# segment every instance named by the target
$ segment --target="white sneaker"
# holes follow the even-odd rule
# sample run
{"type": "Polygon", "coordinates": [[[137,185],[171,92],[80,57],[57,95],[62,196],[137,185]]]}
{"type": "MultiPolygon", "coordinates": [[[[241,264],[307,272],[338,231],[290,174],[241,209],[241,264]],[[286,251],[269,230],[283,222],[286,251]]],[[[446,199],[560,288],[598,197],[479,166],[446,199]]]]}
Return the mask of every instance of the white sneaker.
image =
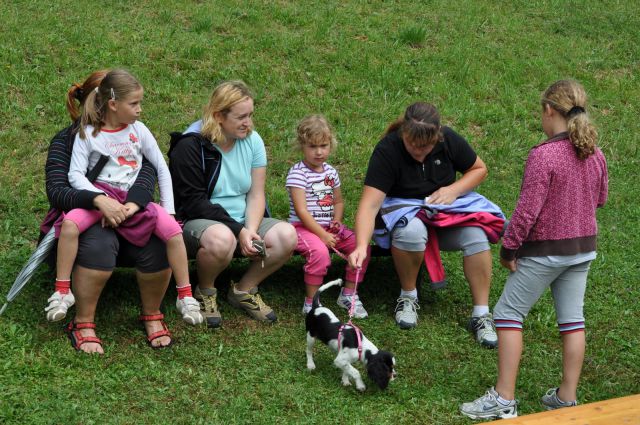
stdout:
{"type": "Polygon", "coordinates": [[[420,307],[417,298],[413,297],[402,296],[397,299],[397,305],[395,309],[395,318],[396,322],[401,329],[410,329],[416,327],[418,316],[417,311],[420,307]]]}
{"type": "Polygon", "coordinates": [[[182,315],[183,320],[187,323],[193,325],[197,325],[203,323],[204,319],[200,311],[200,307],[199,303],[195,298],[191,297],[185,297],[181,299],[179,297],[176,302],[176,308],[182,315]]]}
{"type": "Polygon", "coordinates": [[[494,321],[490,312],[482,316],[470,318],[468,325],[469,331],[473,333],[475,338],[478,343],[487,348],[496,348],[498,345],[498,339],[494,321]]]}
{"type": "Polygon", "coordinates": [[[75,304],[75,300],[74,295],[70,292],[66,294],[62,295],[59,291],[55,291],[47,300],[49,304],[45,309],[47,320],[51,322],[56,322],[64,319],[69,308],[75,304]]]}
{"type": "Polygon", "coordinates": [[[493,386],[487,390],[484,396],[482,396],[472,402],[464,403],[460,406],[460,412],[464,415],[472,419],[485,419],[500,418],[505,419],[517,417],[517,400],[511,400],[506,406],[497,401],[498,395],[493,386]]]}
{"type": "MultiPolygon", "coordinates": [[[[360,319],[368,317],[368,314],[359,298],[359,297],[356,293],[355,298],[355,306],[354,310],[353,317],[360,319]]],[[[341,292],[337,300],[337,305],[349,311],[350,311],[352,303],[353,295],[343,295],[341,292]]]]}
{"type": "Polygon", "coordinates": [[[312,308],[312,304],[307,304],[306,301],[303,305],[302,312],[302,314],[306,316],[311,310],[312,308]]]}

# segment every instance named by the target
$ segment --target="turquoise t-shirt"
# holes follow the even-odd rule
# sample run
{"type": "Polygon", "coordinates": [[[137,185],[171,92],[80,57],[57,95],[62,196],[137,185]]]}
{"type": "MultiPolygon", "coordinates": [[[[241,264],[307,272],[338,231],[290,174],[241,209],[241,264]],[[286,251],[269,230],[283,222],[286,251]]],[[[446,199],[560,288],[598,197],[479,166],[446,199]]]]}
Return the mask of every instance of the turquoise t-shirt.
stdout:
{"type": "Polygon", "coordinates": [[[226,153],[220,150],[222,157],[220,174],[211,197],[211,202],[221,205],[233,219],[241,223],[245,223],[246,196],[251,187],[251,172],[252,168],[266,167],[267,163],[266,151],[263,140],[257,132],[253,131],[247,138],[236,141],[232,149],[226,153]]]}

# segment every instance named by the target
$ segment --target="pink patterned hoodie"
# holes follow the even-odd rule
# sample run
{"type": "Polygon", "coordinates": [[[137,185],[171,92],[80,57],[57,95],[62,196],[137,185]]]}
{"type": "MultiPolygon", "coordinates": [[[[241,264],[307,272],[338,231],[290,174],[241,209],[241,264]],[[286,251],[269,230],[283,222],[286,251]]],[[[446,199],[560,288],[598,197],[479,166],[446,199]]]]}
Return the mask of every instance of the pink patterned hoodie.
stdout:
{"type": "Polygon", "coordinates": [[[522,257],[557,255],[569,255],[595,251],[597,229],[595,209],[604,205],[608,195],[608,174],[606,160],[601,150],[597,148],[594,154],[583,160],[579,159],[567,133],[561,133],[532,148],[527,159],[519,199],[504,236],[501,257],[507,260],[522,257]]]}

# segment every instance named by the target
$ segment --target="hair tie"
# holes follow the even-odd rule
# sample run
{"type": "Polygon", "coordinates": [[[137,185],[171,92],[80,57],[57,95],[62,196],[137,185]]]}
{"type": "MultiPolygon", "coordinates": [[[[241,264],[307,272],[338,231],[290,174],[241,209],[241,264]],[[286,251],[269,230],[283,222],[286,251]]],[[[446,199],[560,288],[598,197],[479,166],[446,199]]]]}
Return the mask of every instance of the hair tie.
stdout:
{"type": "Polygon", "coordinates": [[[83,95],[84,97],[84,92],[82,88],[83,87],[80,87],[76,86],[76,89],[73,94],[74,98],[78,100],[78,101],[82,101],[83,95]]]}
{"type": "Polygon", "coordinates": [[[567,113],[567,117],[571,118],[572,117],[579,114],[584,113],[586,113],[586,111],[583,107],[579,106],[573,106],[567,113]]]}

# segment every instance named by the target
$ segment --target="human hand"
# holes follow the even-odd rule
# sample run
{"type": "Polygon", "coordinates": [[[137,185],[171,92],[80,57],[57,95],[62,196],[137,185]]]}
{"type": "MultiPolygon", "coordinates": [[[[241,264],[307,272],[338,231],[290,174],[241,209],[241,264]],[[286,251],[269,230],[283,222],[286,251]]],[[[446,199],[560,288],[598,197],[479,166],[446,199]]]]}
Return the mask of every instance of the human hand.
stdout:
{"type": "Polygon", "coordinates": [[[137,204],[133,202],[128,202],[123,205],[126,209],[126,217],[127,219],[134,215],[134,214],[140,210],[140,206],[137,204]]]}
{"type": "Polygon", "coordinates": [[[516,260],[506,260],[502,258],[500,258],[500,263],[503,267],[507,269],[511,272],[515,272],[517,268],[516,264],[516,260]]]}
{"type": "Polygon", "coordinates": [[[260,236],[257,233],[246,228],[243,228],[240,233],[238,237],[238,241],[242,255],[246,257],[256,257],[260,255],[260,253],[253,245],[253,240],[261,240],[260,236]]]}
{"type": "Polygon", "coordinates": [[[348,257],[348,262],[350,267],[356,269],[361,268],[364,261],[367,257],[367,247],[362,248],[358,246],[348,257]]]}
{"type": "Polygon", "coordinates": [[[116,200],[105,195],[99,195],[94,198],[93,203],[102,214],[102,223],[103,227],[117,227],[128,218],[127,213],[127,208],[116,200]]]}
{"type": "Polygon", "coordinates": [[[337,240],[336,239],[336,235],[332,233],[326,232],[328,231],[323,231],[323,234],[319,236],[322,242],[327,246],[331,248],[334,248],[336,244],[337,240]]]}
{"type": "Polygon", "coordinates": [[[449,205],[453,203],[457,199],[458,195],[454,190],[452,190],[450,186],[444,186],[432,193],[428,198],[428,204],[436,204],[449,205]]]}

